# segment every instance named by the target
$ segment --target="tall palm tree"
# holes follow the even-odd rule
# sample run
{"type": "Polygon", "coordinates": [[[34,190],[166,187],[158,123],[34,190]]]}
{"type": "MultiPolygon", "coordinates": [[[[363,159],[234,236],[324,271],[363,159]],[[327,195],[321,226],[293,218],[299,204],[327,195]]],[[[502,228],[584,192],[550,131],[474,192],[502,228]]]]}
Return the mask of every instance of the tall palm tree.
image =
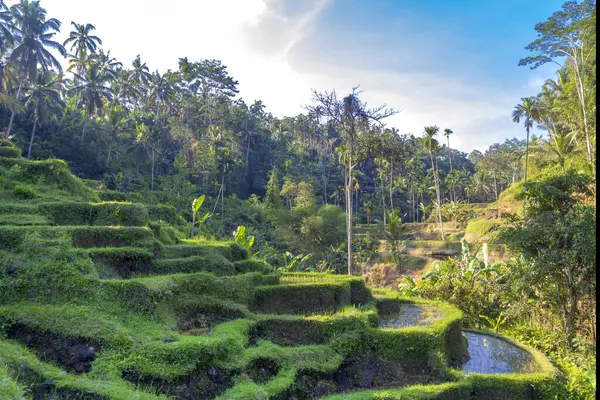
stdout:
{"type": "Polygon", "coordinates": [[[13,19],[12,13],[8,9],[3,0],[0,0],[0,48],[6,48],[10,47],[14,44],[13,27],[12,25],[13,19]]]}
{"type": "Polygon", "coordinates": [[[162,75],[157,71],[150,80],[150,88],[148,102],[156,104],[156,116],[157,122],[159,119],[159,115],[160,105],[168,102],[174,98],[175,92],[173,88],[168,81],[164,75],[162,75]]]}
{"type": "Polygon", "coordinates": [[[566,133],[560,132],[559,134],[558,132],[550,136],[549,140],[546,144],[547,149],[548,149],[555,155],[563,173],[563,175],[566,174],[566,169],[565,164],[567,157],[573,153],[575,149],[575,137],[574,132],[566,133]]]}
{"type": "Polygon", "coordinates": [[[106,166],[109,167],[113,146],[118,141],[119,134],[124,133],[129,131],[129,123],[133,120],[125,114],[123,107],[114,104],[107,112],[105,118],[105,126],[108,132],[109,145],[107,153],[106,166]]]}
{"type": "Polygon", "coordinates": [[[69,62],[69,66],[67,68],[66,72],[76,72],[80,74],[84,74],[86,70],[90,67],[91,64],[95,62],[94,57],[86,52],[81,52],[83,53],[68,55],[69,62]]]}
{"type": "Polygon", "coordinates": [[[447,141],[448,150],[450,166],[450,171],[451,173],[453,169],[452,164],[452,157],[451,150],[449,142],[449,138],[453,133],[453,131],[451,129],[447,128],[444,131],[444,136],[446,137],[447,141]]]}
{"type": "Polygon", "coordinates": [[[81,139],[81,144],[83,144],[88,117],[95,115],[95,113],[103,108],[103,100],[111,100],[113,91],[108,85],[110,77],[101,73],[100,66],[96,63],[92,63],[89,69],[85,71],[85,75],[74,74],[78,81],[72,92],[78,97],[80,104],[84,107],[85,115],[81,139]]]}
{"type": "Polygon", "coordinates": [[[424,145],[430,156],[431,161],[435,187],[437,200],[436,207],[437,205],[438,216],[440,225],[442,241],[446,240],[445,239],[442,216],[441,209],[441,204],[440,187],[434,160],[434,153],[438,153],[437,152],[439,145],[438,141],[435,138],[439,131],[439,126],[429,126],[424,128],[424,145]]]}
{"type": "Polygon", "coordinates": [[[96,36],[90,35],[90,32],[96,29],[92,24],[78,24],[72,21],[71,24],[76,30],[70,32],[69,38],[64,41],[63,46],[71,45],[70,50],[72,52],[75,48],[75,55],[81,56],[83,53],[92,54],[96,52],[98,45],[102,45],[102,40],[96,36]]]}
{"type": "MultiPolygon", "coordinates": [[[[43,73],[53,68],[61,72],[61,65],[48,49],[53,49],[59,52],[62,56],[66,56],[66,50],[61,44],[53,40],[54,35],[59,31],[61,25],[60,21],[54,18],[46,19],[46,9],[40,7],[39,1],[22,0],[10,8],[14,21],[12,26],[17,44],[8,59],[17,66],[20,82],[16,97],[19,101],[22,84],[27,79],[34,81],[40,67],[43,73]]],[[[7,135],[10,135],[15,113],[13,112],[10,118],[7,135]]]]}
{"type": "Polygon", "coordinates": [[[117,71],[122,68],[122,63],[118,61],[110,55],[110,49],[105,53],[101,48],[98,53],[94,55],[94,58],[100,67],[101,73],[107,75],[112,79],[116,79],[117,71]]]}
{"type": "Polygon", "coordinates": [[[148,67],[146,64],[141,62],[140,55],[137,55],[132,63],[133,69],[133,74],[134,78],[138,84],[142,85],[147,85],[149,80],[151,79],[151,75],[148,67]]]}
{"type": "MultiPolygon", "coordinates": [[[[525,159],[524,182],[523,188],[525,192],[527,188],[527,176],[529,152],[529,140],[530,130],[533,126],[534,122],[540,122],[540,110],[536,97],[528,97],[526,98],[521,98],[521,103],[516,106],[512,113],[512,121],[519,124],[522,119],[526,130],[526,144],[525,159]]],[[[526,200],[524,197],[523,202],[523,217],[525,216],[526,200]]]]}
{"type": "Polygon", "coordinates": [[[140,92],[138,89],[134,78],[133,71],[121,69],[117,71],[115,80],[112,83],[112,87],[114,94],[113,101],[113,105],[125,106],[134,104],[140,96],[140,92]]]}
{"type": "Polygon", "coordinates": [[[25,107],[32,106],[34,114],[34,123],[29,144],[27,158],[30,158],[32,146],[34,139],[37,126],[46,115],[53,109],[65,106],[60,95],[60,87],[61,83],[54,73],[48,72],[43,74],[39,74],[36,78],[35,82],[27,89],[25,98],[23,99],[25,107]]]}

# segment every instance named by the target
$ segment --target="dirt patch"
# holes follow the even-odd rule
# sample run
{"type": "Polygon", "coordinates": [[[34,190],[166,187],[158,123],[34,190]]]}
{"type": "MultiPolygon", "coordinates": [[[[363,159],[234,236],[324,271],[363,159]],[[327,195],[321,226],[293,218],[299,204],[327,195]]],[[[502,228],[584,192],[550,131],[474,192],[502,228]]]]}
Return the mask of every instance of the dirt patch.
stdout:
{"type": "Polygon", "coordinates": [[[9,339],[13,339],[25,344],[39,353],[41,359],[45,361],[51,361],[63,367],[66,371],[78,374],[90,371],[92,362],[100,350],[99,344],[84,338],[68,338],[59,336],[55,333],[44,331],[40,332],[32,329],[26,325],[22,324],[15,324],[9,328],[7,335],[9,339]]]}
{"type": "Polygon", "coordinates": [[[247,374],[250,379],[257,383],[262,384],[267,382],[279,372],[280,368],[274,360],[266,358],[258,358],[251,363],[247,369],[247,374]]]}

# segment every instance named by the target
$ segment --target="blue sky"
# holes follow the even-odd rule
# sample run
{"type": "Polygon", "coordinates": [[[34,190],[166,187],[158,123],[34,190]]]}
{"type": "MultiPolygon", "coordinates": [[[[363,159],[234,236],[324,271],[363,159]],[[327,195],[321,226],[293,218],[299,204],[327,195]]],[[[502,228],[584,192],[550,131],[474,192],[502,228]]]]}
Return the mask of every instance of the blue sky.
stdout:
{"type": "Polygon", "coordinates": [[[384,103],[402,111],[388,120],[388,125],[397,127],[401,132],[421,135],[424,126],[434,124],[454,130],[451,146],[466,152],[476,149],[484,150],[490,145],[508,138],[525,136],[523,128],[510,120],[510,113],[521,97],[535,95],[544,79],[554,77],[555,67],[549,66],[532,71],[527,67],[517,67],[518,61],[529,54],[523,47],[535,39],[534,25],[546,19],[562,5],[562,0],[216,0],[171,0],[167,3],[156,0],[104,0],[100,3],[89,0],[41,0],[49,15],[63,21],[62,39],[68,35],[70,21],[94,24],[107,49],[127,65],[138,54],[154,71],[176,68],[178,58],[186,56],[191,60],[220,58],[240,84],[240,95],[248,103],[260,98],[275,116],[293,115],[303,111],[303,105],[311,102],[311,89],[324,90],[335,89],[343,95],[360,83],[364,100],[373,105],[384,103]]]}

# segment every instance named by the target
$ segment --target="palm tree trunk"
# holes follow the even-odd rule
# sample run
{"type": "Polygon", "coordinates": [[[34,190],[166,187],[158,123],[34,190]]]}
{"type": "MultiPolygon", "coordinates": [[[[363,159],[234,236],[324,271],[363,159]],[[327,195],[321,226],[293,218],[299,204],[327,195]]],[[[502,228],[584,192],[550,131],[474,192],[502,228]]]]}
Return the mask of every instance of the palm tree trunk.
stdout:
{"type": "Polygon", "coordinates": [[[390,208],[393,213],[394,208],[393,203],[393,161],[391,161],[390,164],[390,185],[389,189],[390,195],[390,208]]]}
{"type": "Polygon", "coordinates": [[[151,175],[151,192],[153,192],[154,188],[154,183],[155,165],[155,151],[153,146],[152,151],[152,156],[151,175]]]}
{"type": "Polygon", "coordinates": [[[441,232],[441,237],[443,242],[445,239],[443,225],[442,215],[441,211],[441,207],[440,190],[437,177],[436,170],[433,157],[433,154],[430,150],[430,154],[432,165],[434,176],[434,183],[436,190],[437,204],[438,214],[441,232]]]}
{"type": "Polygon", "coordinates": [[[87,117],[87,113],[85,113],[84,119],[84,123],[82,131],[82,135],[81,137],[80,144],[83,145],[86,129],[88,120],[87,117]]]}
{"type": "Polygon", "coordinates": [[[222,194],[221,199],[221,230],[225,235],[224,228],[224,189],[223,191],[224,186],[225,166],[224,166],[222,171],[221,190],[222,194]]]}
{"type": "Polygon", "coordinates": [[[32,132],[29,144],[27,159],[29,159],[30,158],[32,146],[34,139],[36,129],[38,120],[37,116],[37,112],[36,111],[36,116],[34,120],[34,123],[32,132]]]}
{"type": "MultiPolygon", "coordinates": [[[[527,188],[527,180],[528,162],[528,158],[529,136],[529,129],[527,126],[526,131],[527,135],[526,136],[526,146],[525,161],[524,182],[523,187],[523,191],[526,192],[527,188]]],[[[522,225],[524,228],[524,221],[526,209],[526,198],[524,195],[523,202],[522,221],[522,225]]]]}
{"type": "Polygon", "coordinates": [[[449,136],[447,136],[448,151],[449,157],[450,167],[450,171],[451,173],[453,169],[452,164],[452,158],[451,151],[449,143],[449,136]]]}
{"type": "Polygon", "coordinates": [[[496,172],[494,169],[493,172],[494,186],[495,200],[498,201],[498,192],[496,176],[496,172]]]}
{"type": "Polygon", "coordinates": [[[110,164],[110,161],[112,149],[113,144],[115,140],[115,138],[113,137],[109,144],[108,152],[107,157],[106,164],[107,168],[110,164]]]}
{"type": "MultiPolygon", "coordinates": [[[[14,118],[16,114],[14,111],[11,114],[11,118],[10,118],[8,127],[6,135],[7,139],[9,137],[11,132],[14,119],[14,118]]],[[[16,100],[19,101],[19,99],[22,87],[23,81],[23,79],[21,79],[18,89],[16,97],[16,100]]]]}
{"type": "Polygon", "coordinates": [[[347,221],[347,249],[348,275],[352,275],[352,236],[352,202],[351,198],[352,192],[351,184],[352,178],[352,154],[353,146],[352,139],[350,139],[348,162],[348,178],[346,189],[346,199],[347,221]]]}

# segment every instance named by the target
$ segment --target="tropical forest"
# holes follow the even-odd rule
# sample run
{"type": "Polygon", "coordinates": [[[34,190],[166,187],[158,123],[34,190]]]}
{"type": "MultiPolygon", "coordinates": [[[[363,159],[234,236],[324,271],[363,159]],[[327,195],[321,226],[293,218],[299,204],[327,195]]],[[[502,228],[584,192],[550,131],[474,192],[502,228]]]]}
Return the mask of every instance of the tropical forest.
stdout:
{"type": "MultiPolygon", "coordinates": [[[[410,104],[376,102],[363,82],[347,87],[312,87],[305,101],[289,96],[301,112],[283,116],[261,100],[243,100],[244,82],[236,80],[228,61],[182,53],[166,70],[150,64],[144,52],[127,60],[115,58],[94,21],[97,12],[121,13],[116,7],[78,0],[88,19],[74,21],[53,12],[54,0],[0,0],[0,369],[0,399],[165,400],[169,399],[488,400],[588,400],[596,397],[596,0],[567,0],[528,27],[508,64],[522,73],[556,70],[535,83],[532,96],[524,90],[501,115],[514,136],[508,140],[480,131],[487,144],[473,149],[461,128],[440,118],[420,121],[418,130],[402,126],[410,104]]],[[[151,27],[202,55],[194,40],[163,24],[151,27]]],[[[139,39],[121,37],[121,46],[136,53],[139,39]]],[[[301,0],[253,2],[300,6],[301,0]]],[[[386,0],[360,3],[362,7],[381,6],[386,0]]],[[[167,13],[170,4],[147,1],[167,13]]]]}

